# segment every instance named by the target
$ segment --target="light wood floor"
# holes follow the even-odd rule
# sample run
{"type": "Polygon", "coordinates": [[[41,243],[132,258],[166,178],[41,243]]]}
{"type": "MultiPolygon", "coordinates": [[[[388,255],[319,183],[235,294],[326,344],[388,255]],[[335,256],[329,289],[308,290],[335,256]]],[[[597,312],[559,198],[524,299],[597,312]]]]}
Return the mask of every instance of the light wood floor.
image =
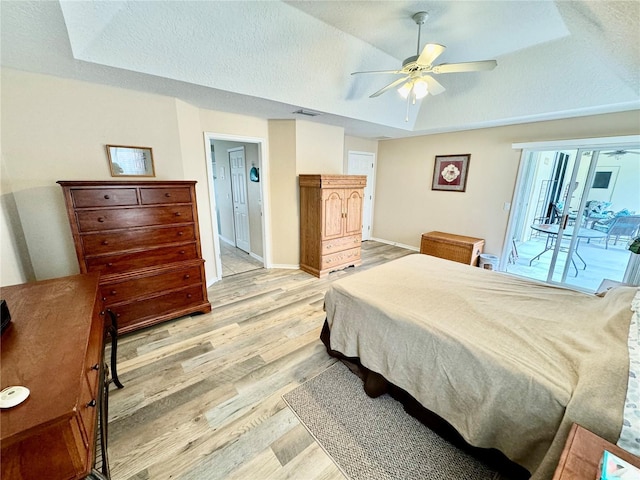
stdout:
{"type": "Polygon", "coordinates": [[[208,290],[213,311],[209,314],[186,317],[122,337],[119,344],[118,359],[119,376],[126,388],[110,390],[109,457],[113,479],[176,479],[213,480],[221,478],[244,479],[343,479],[342,474],[283,402],[281,396],[335,363],[318,338],[324,320],[323,297],[330,283],[336,279],[415,252],[397,247],[369,241],[362,244],[363,266],[333,273],[321,280],[298,270],[261,269],[224,278],[208,290]]]}

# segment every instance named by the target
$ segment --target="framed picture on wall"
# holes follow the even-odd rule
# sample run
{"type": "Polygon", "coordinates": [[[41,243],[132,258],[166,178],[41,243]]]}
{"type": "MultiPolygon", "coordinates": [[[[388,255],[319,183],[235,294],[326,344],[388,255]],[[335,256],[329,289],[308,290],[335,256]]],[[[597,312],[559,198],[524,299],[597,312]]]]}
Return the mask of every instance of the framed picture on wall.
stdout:
{"type": "Polygon", "coordinates": [[[154,177],[155,175],[152,152],[152,148],[148,147],[125,146],[117,145],[106,145],[111,176],[122,176],[154,177]]]}
{"type": "Polygon", "coordinates": [[[457,155],[443,155],[435,157],[432,185],[432,190],[452,191],[459,192],[464,192],[466,188],[467,176],[471,154],[459,154],[457,155]]]}

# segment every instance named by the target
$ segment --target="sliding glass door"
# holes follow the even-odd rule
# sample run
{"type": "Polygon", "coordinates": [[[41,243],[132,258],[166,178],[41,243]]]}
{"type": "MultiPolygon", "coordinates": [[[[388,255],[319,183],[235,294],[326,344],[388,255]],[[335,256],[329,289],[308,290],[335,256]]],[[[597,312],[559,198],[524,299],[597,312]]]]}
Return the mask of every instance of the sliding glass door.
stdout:
{"type": "Polygon", "coordinates": [[[505,271],[551,283],[567,285],[594,292],[604,280],[623,281],[632,253],[627,249],[628,242],[639,233],[640,225],[640,151],[617,149],[578,149],[572,150],[554,150],[525,152],[512,225],[512,241],[505,271]]]}

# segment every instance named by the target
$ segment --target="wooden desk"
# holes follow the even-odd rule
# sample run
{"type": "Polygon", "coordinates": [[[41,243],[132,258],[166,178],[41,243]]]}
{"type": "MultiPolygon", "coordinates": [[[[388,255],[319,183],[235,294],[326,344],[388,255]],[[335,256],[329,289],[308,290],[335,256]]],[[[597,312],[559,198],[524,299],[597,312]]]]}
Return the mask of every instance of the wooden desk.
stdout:
{"type": "Polygon", "coordinates": [[[26,386],[31,394],[22,404],[0,411],[1,478],[5,480],[50,479],[81,479],[91,472],[95,456],[98,410],[105,403],[102,397],[104,390],[103,363],[104,315],[98,295],[99,274],[85,274],[32,283],[0,288],[0,296],[7,301],[12,320],[2,336],[0,388],[16,385],[26,386]]]}
{"type": "Polygon", "coordinates": [[[632,464],[640,468],[640,458],[627,452],[603,439],[586,429],[576,424],[573,424],[558,465],[554,475],[553,480],[598,480],[597,474],[600,462],[605,449],[632,464]]]}

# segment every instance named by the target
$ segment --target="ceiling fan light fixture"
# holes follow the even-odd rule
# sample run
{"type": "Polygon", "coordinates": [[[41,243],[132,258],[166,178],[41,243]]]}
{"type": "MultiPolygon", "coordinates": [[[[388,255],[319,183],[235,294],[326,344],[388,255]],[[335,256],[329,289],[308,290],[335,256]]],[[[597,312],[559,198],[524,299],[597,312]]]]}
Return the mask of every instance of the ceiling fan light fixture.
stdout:
{"type": "Polygon", "coordinates": [[[401,96],[406,99],[413,92],[415,99],[421,99],[425,97],[428,93],[428,85],[426,81],[422,78],[418,78],[405,83],[397,90],[401,96]]]}
{"type": "Polygon", "coordinates": [[[403,84],[398,90],[398,91],[402,97],[406,99],[409,95],[412,89],[413,85],[413,81],[411,81],[403,84]]]}
{"type": "Polygon", "coordinates": [[[420,78],[414,81],[413,86],[413,90],[415,95],[417,99],[420,99],[424,97],[428,94],[428,86],[425,80],[424,80],[420,78]]]}

